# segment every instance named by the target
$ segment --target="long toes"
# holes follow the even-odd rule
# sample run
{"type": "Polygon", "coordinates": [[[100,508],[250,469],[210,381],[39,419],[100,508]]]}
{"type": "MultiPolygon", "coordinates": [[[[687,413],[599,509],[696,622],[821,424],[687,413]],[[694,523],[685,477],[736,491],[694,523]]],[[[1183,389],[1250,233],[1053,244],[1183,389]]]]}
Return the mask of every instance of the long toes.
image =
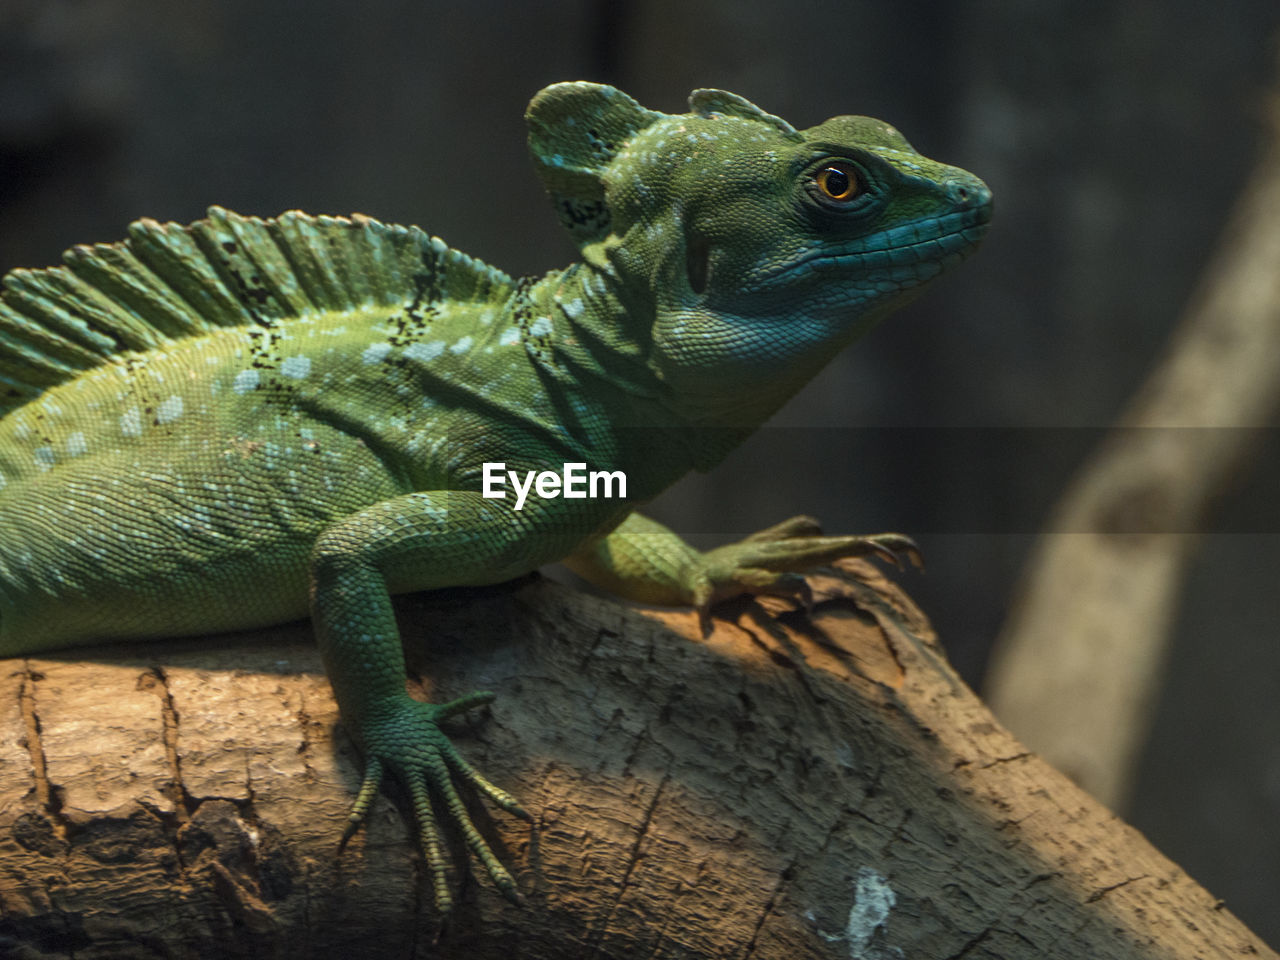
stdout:
{"type": "Polygon", "coordinates": [[[446,874],[444,857],[441,850],[434,812],[427,787],[419,778],[414,777],[408,782],[418,830],[418,840],[431,876],[434,899],[438,911],[443,914],[449,912],[453,905],[446,874]]]}
{"type": "Polygon", "coordinates": [[[343,843],[350,839],[366,816],[376,796],[383,777],[383,768],[380,761],[371,757],[367,763],[363,781],[349,812],[348,819],[341,841],[343,843]]]}
{"type": "Polygon", "coordinates": [[[513,796],[490,782],[456,751],[450,743],[448,759],[451,766],[474,787],[488,797],[498,806],[505,811],[526,820],[532,820],[531,814],[524,810],[513,796]]]}
{"type": "Polygon", "coordinates": [[[811,516],[802,515],[790,518],[765,529],[753,533],[744,538],[742,542],[764,542],[806,537],[820,536],[822,532],[819,522],[811,516]]]}
{"type": "Polygon", "coordinates": [[[514,879],[494,854],[489,846],[475,827],[452,781],[446,777],[443,781],[434,784],[444,800],[456,825],[461,831],[467,845],[473,854],[482,864],[491,879],[509,901],[518,902],[519,895],[514,879]]]}
{"type": "Polygon", "coordinates": [[[471,709],[492,702],[496,695],[489,691],[476,691],[449,702],[432,706],[432,719],[442,719],[471,709]]]}

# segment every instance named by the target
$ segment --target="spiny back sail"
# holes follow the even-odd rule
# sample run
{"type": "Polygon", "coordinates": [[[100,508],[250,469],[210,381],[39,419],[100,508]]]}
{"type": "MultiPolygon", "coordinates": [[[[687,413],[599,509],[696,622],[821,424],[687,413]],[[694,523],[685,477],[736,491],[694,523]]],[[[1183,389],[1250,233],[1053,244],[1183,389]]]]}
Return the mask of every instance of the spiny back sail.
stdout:
{"type": "Polygon", "coordinates": [[[127,353],[146,351],[225,327],[250,326],[272,327],[278,321],[311,313],[354,312],[370,306],[404,306],[409,313],[424,311],[434,303],[476,301],[500,297],[513,285],[509,275],[448,247],[419,228],[388,224],[360,215],[344,218],[307,215],[294,210],[272,219],[243,216],[212,206],[207,218],[187,225],[143,219],[131,224],[125,242],[72,247],[64,256],[65,265],[37,270],[17,269],[6,276],[0,298],[0,413],[24,404],[52,386],[127,353]]]}

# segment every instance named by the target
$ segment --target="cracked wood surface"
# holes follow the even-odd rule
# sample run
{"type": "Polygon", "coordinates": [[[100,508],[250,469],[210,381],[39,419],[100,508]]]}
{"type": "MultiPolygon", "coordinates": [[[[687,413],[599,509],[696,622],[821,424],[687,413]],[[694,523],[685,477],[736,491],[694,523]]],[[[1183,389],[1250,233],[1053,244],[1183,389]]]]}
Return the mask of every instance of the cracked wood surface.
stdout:
{"type": "Polygon", "coordinates": [[[456,913],[442,928],[395,799],[380,797],[365,829],[339,853],[336,845],[359,774],[305,623],[249,635],[82,650],[59,656],[4,661],[0,699],[0,954],[49,958],[256,957],[679,958],[1109,958],[1276,957],[1222,906],[1132,830],[1014,740],[950,671],[920,612],[867,565],[850,564],[860,579],[813,578],[819,601],[811,619],[744,601],[723,611],[711,636],[700,640],[692,613],[627,607],[536,578],[504,587],[401,598],[407,654],[425,695],[438,701],[484,687],[500,694],[492,709],[452,728],[462,752],[537,815],[535,828],[496,812],[476,818],[514,868],[528,905],[517,910],[463,869],[456,913]]]}

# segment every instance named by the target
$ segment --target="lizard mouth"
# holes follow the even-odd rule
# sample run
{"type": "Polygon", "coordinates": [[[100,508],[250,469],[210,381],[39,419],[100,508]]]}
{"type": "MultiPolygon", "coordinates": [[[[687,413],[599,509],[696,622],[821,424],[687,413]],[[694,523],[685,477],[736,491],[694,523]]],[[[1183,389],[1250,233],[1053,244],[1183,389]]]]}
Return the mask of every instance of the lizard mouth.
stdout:
{"type": "Polygon", "coordinates": [[[786,284],[794,283],[798,276],[832,270],[849,272],[855,269],[861,278],[873,284],[890,284],[899,290],[932,278],[940,271],[957,263],[974,250],[985,233],[991,217],[991,204],[985,204],[979,207],[900,225],[859,240],[856,247],[818,247],[807,250],[791,260],[761,272],[743,287],[747,292],[765,292],[786,284]]]}

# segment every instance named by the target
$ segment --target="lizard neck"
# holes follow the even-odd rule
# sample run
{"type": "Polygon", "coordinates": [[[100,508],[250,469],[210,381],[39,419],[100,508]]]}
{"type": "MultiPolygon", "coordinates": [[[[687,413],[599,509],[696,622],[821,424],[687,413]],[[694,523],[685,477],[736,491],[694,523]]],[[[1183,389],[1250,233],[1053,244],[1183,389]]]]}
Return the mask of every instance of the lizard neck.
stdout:
{"type": "Polygon", "coordinates": [[[554,271],[537,280],[521,283],[512,297],[511,313],[526,334],[526,344],[532,359],[544,375],[571,385],[590,381],[592,392],[605,397],[627,398],[622,409],[612,411],[629,422],[636,416],[652,417],[649,405],[659,400],[665,392],[649,366],[653,304],[637,300],[611,271],[576,262],[562,271],[554,271]]]}
{"type": "Polygon", "coordinates": [[[580,425],[586,449],[627,469],[628,477],[638,477],[637,491],[651,486],[653,496],[691,469],[710,470],[755,427],[728,432],[722,429],[707,430],[690,411],[672,385],[664,381],[653,356],[654,301],[648,291],[623,282],[610,267],[578,262],[561,271],[554,271],[537,280],[520,283],[507,310],[525,334],[526,349],[544,384],[557,393],[562,407],[573,414],[565,419],[580,425]]]}
{"type": "MultiPolygon", "coordinates": [[[[536,280],[523,281],[512,296],[509,313],[524,333],[526,347],[544,382],[558,390],[570,408],[591,408],[613,436],[627,435],[619,450],[634,451],[645,473],[662,474],[664,485],[691,469],[710,470],[779,409],[838,350],[828,349],[797,362],[761,364],[744,378],[691,370],[662,349],[662,330],[677,327],[686,313],[694,330],[706,326],[707,315],[682,304],[673,317],[671,307],[658,302],[646,284],[630,282],[607,259],[602,263],[577,263],[536,280]]],[[[755,322],[716,314],[711,318],[721,330],[755,322]]]]}

